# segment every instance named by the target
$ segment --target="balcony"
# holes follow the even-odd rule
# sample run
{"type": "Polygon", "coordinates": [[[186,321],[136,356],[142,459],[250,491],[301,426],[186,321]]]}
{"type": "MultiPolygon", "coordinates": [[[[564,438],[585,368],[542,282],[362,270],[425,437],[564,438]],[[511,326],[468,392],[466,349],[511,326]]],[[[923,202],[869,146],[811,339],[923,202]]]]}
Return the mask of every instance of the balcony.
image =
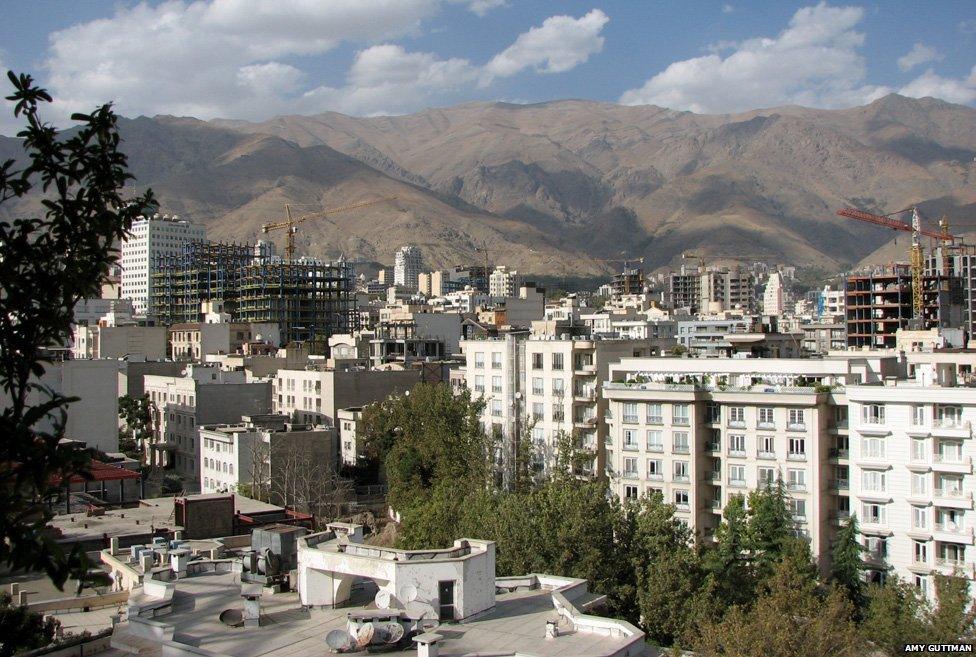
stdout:
{"type": "Polygon", "coordinates": [[[574,393],[574,399],[577,401],[586,402],[590,402],[595,401],[596,397],[595,391],[591,390],[575,390],[574,393]]]}
{"type": "Polygon", "coordinates": [[[965,527],[963,523],[951,522],[936,522],[934,528],[936,532],[947,535],[946,537],[936,536],[936,540],[949,540],[947,541],[957,540],[971,543],[973,538],[973,527],[965,527]]]}
{"type": "MultiPolygon", "coordinates": [[[[502,387],[500,386],[492,386],[492,391],[493,393],[498,394],[502,393],[502,387]]],[[[541,390],[537,392],[533,389],[533,394],[539,395],[543,395],[544,394],[541,390]]]]}
{"type": "Polygon", "coordinates": [[[971,422],[952,418],[938,418],[933,421],[932,434],[937,437],[966,438],[970,437],[972,434],[971,422]]]}
{"type": "Polygon", "coordinates": [[[578,362],[574,364],[574,374],[588,376],[596,374],[596,365],[592,363],[582,363],[578,362]]]}
{"type": "Polygon", "coordinates": [[[935,561],[935,565],[939,567],[965,571],[966,567],[966,563],[964,558],[936,557],[935,561]]]}
{"type": "Polygon", "coordinates": [[[690,480],[688,474],[674,474],[672,481],[678,483],[688,483],[690,480]]]}
{"type": "Polygon", "coordinates": [[[563,398],[565,395],[565,390],[561,388],[559,389],[553,389],[552,392],[552,396],[556,398],[563,398]]]}
{"type": "Polygon", "coordinates": [[[771,422],[759,421],[757,424],[757,429],[766,430],[775,430],[775,423],[771,422]]]}
{"type": "Polygon", "coordinates": [[[664,449],[662,444],[648,444],[646,448],[648,452],[663,453],[664,449]]]}
{"type": "Polygon", "coordinates": [[[647,480],[656,481],[663,481],[664,478],[662,473],[649,473],[647,477],[649,479],[647,480]]]}
{"type": "Polygon", "coordinates": [[[833,459],[849,459],[849,449],[845,448],[835,448],[830,449],[829,453],[829,457],[833,459]]]}
{"type": "Polygon", "coordinates": [[[952,508],[971,509],[973,501],[973,496],[971,492],[964,491],[958,488],[951,488],[944,487],[934,489],[933,494],[935,505],[952,508]]]}
{"type": "Polygon", "coordinates": [[[743,429],[747,426],[744,420],[729,420],[727,424],[728,428],[739,428],[743,429]]]}
{"type": "Polygon", "coordinates": [[[711,471],[705,475],[705,481],[721,481],[721,471],[711,471]]]}
{"type": "Polygon", "coordinates": [[[663,425],[663,416],[659,415],[648,415],[647,418],[647,424],[658,425],[663,425]]]}
{"type": "Polygon", "coordinates": [[[806,431],[806,424],[802,422],[791,422],[787,424],[787,431],[797,431],[799,432],[806,431]]]}
{"type": "Polygon", "coordinates": [[[686,512],[690,511],[690,505],[686,502],[676,502],[674,505],[676,511],[686,512]]]}
{"type": "Polygon", "coordinates": [[[849,520],[850,516],[850,510],[838,510],[831,513],[830,518],[835,524],[842,525],[846,524],[849,520]]]}
{"type": "Polygon", "coordinates": [[[830,488],[833,490],[849,490],[850,487],[848,479],[834,479],[830,481],[830,488]]]}
{"type": "Polygon", "coordinates": [[[761,450],[757,452],[757,458],[763,460],[775,460],[776,458],[775,452],[769,451],[765,451],[761,450]]]}
{"type": "Polygon", "coordinates": [[[723,508],[722,503],[720,499],[712,499],[709,503],[709,508],[716,510],[720,510],[723,508]]]}
{"type": "Polygon", "coordinates": [[[636,470],[624,470],[622,474],[622,478],[631,479],[638,479],[638,474],[636,470]]]}
{"type": "Polygon", "coordinates": [[[807,488],[806,483],[793,482],[787,484],[788,490],[794,492],[806,492],[807,488]]]}
{"type": "Polygon", "coordinates": [[[622,422],[625,424],[637,424],[639,420],[637,415],[626,415],[626,414],[622,416],[622,422]]]}
{"type": "Polygon", "coordinates": [[[746,457],[746,449],[736,449],[730,448],[728,451],[728,456],[735,457],[746,457]]]}
{"type": "Polygon", "coordinates": [[[686,444],[675,444],[672,448],[672,452],[676,454],[689,454],[690,452],[689,446],[686,444]]]}
{"type": "Polygon", "coordinates": [[[639,447],[638,443],[631,442],[629,443],[624,443],[622,447],[623,451],[638,451],[639,447]]]}
{"type": "Polygon", "coordinates": [[[707,452],[721,452],[721,444],[718,442],[706,442],[703,449],[707,452]]]}
{"type": "Polygon", "coordinates": [[[932,468],[934,471],[951,473],[968,474],[972,473],[972,466],[971,457],[964,457],[958,454],[952,453],[941,454],[937,453],[932,456],[932,468]]]}
{"type": "Polygon", "coordinates": [[[690,426],[689,418],[686,416],[676,416],[672,418],[672,424],[675,426],[690,426]]]}
{"type": "Polygon", "coordinates": [[[807,461],[807,456],[805,452],[791,452],[787,454],[787,460],[794,461],[807,461]]]}
{"type": "Polygon", "coordinates": [[[746,485],[746,479],[730,478],[728,482],[729,487],[736,488],[744,488],[746,485]]]}

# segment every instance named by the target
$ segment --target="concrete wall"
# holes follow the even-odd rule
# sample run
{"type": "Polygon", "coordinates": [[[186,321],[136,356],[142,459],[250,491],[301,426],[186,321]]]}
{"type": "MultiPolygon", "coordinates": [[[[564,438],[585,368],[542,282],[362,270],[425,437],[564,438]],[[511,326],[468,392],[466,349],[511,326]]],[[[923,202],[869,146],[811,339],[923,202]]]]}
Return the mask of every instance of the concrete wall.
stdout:
{"type": "Polygon", "coordinates": [[[109,360],[90,361],[67,361],[61,364],[61,392],[67,396],[81,399],[69,406],[65,433],[66,437],[85,442],[87,446],[106,452],[115,452],[119,451],[118,430],[118,378],[117,361],[109,360]]]}
{"type": "Polygon", "coordinates": [[[120,369],[119,374],[119,383],[118,392],[119,396],[127,394],[133,397],[140,397],[145,393],[144,380],[144,375],[179,376],[185,367],[185,363],[181,363],[162,360],[140,361],[118,363],[120,369]]]}
{"type": "Polygon", "coordinates": [[[97,358],[104,358],[115,359],[128,355],[136,355],[143,356],[149,360],[159,360],[167,358],[167,328],[160,326],[145,326],[127,325],[114,327],[99,327],[97,335],[98,344],[97,351],[97,358]]]}
{"type": "Polygon", "coordinates": [[[226,384],[202,384],[197,387],[196,425],[239,422],[242,415],[257,415],[271,413],[271,385],[267,381],[258,383],[226,384]]]}

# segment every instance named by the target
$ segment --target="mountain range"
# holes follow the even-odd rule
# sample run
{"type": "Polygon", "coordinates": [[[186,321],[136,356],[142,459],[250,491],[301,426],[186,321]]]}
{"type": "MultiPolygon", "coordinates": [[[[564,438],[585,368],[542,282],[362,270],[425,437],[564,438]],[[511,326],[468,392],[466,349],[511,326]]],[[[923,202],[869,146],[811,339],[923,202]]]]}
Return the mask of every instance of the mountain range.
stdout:
{"type": "MultiPolygon", "coordinates": [[[[614,259],[643,257],[647,269],[680,264],[682,253],[693,252],[711,262],[765,260],[836,272],[856,263],[897,257],[902,250],[891,231],[835,216],[835,210],[846,205],[884,214],[916,204],[931,223],[946,213],[955,232],[976,231],[976,109],[928,98],[914,99],[891,95],[865,106],[834,111],[789,106],[730,115],[703,115],[648,106],[628,106],[573,100],[536,104],[476,103],[400,116],[360,118],[331,113],[309,116],[283,116],[259,123],[160,116],[121,120],[120,127],[136,185],[153,187],[165,210],[204,223],[212,239],[251,241],[262,237],[261,224],[282,219],[286,202],[299,214],[383,197],[394,200],[303,222],[297,236],[301,254],[389,263],[400,245],[417,244],[430,268],[483,261],[485,248],[491,258],[538,274],[598,274],[620,266],[614,259]]],[[[20,147],[15,139],[0,137],[0,157],[17,156],[20,147]]],[[[1,210],[7,216],[27,209],[35,199],[1,210]]]]}

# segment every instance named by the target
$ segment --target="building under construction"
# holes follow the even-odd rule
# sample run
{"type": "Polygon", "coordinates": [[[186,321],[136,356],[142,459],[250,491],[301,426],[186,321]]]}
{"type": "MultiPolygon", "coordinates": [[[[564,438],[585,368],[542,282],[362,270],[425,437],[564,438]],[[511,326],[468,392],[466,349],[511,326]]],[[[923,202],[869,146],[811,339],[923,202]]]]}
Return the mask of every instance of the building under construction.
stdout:
{"type": "Polygon", "coordinates": [[[846,315],[848,347],[860,347],[882,349],[896,347],[896,331],[900,328],[957,328],[963,326],[963,295],[959,278],[934,275],[922,276],[922,308],[918,323],[914,321],[912,273],[910,265],[896,264],[849,276],[846,281],[846,315]]]}
{"type": "Polygon", "coordinates": [[[643,270],[638,267],[625,267],[623,271],[614,275],[611,282],[611,287],[613,296],[618,298],[624,295],[639,294],[643,292],[644,284],[644,277],[643,270]]]}
{"type": "Polygon", "coordinates": [[[273,322],[279,325],[282,343],[313,341],[325,342],[330,335],[354,331],[357,318],[351,268],[345,261],[327,262],[303,258],[288,263],[272,255],[261,244],[251,245],[193,242],[185,245],[178,255],[160,257],[155,261],[150,311],[158,323],[169,324],[203,321],[202,302],[219,300],[234,322],[273,322]]]}

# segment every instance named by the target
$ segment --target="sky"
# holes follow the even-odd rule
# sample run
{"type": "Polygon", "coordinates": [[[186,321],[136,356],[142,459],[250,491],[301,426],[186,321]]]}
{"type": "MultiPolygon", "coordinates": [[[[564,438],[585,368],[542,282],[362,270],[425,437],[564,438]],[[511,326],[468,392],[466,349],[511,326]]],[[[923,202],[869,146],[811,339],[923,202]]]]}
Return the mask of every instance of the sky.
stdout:
{"type": "MultiPolygon", "coordinates": [[[[472,101],[538,102],[567,98],[654,105],[706,113],[722,113],[789,104],[828,108],[859,106],[892,92],[976,106],[976,3],[972,0],[894,0],[849,4],[774,1],[532,0],[171,0],[159,2],[104,1],[0,0],[0,68],[32,73],[56,98],[45,117],[61,125],[73,111],[89,110],[108,100],[125,116],[169,114],[202,118],[266,119],[280,114],[310,114],[332,111],[361,116],[400,114],[472,101]]],[[[8,102],[0,116],[0,135],[15,132],[8,102]]]]}

